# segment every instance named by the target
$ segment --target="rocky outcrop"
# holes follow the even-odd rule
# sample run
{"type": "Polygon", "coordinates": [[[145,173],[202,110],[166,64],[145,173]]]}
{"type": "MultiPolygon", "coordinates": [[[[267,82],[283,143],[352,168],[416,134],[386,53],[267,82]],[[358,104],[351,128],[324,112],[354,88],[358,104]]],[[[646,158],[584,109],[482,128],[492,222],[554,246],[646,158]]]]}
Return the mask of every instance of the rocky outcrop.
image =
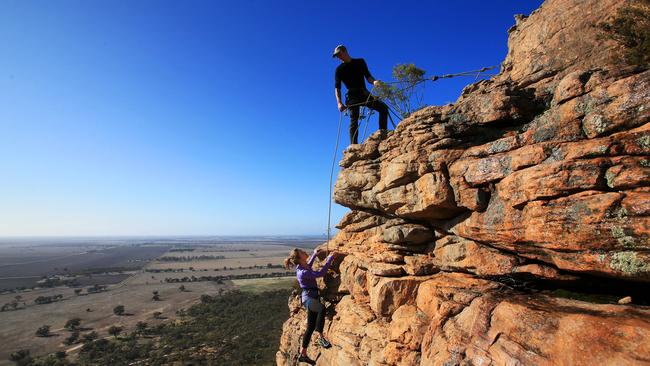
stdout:
{"type": "MultiPolygon", "coordinates": [[[[615,14],[622,1],[549,0],[528,17],[516,16],[517,23],[509,32],[509,52],[498,76],[466,87],[456,104],[422,109],[409,117],[383,140],[377,134],[345,151],[334,193],[335,201],[352,209],[338,224],[339,232],[328,247],[346,254],[325,280],[324,300],[329,304],[326,331],[334,347],[327,350],[311,348],[310,353],[322,365],[650,365],[650,198],[650,72],[647,67],[629,67],[611,62],[617,46],[601,38],[593,25],[615,14]]],[[[286,324],[277,357],[278,365],[293,364],[306,320],[298,298],[290,299],[291,317],[286,324]]]]}

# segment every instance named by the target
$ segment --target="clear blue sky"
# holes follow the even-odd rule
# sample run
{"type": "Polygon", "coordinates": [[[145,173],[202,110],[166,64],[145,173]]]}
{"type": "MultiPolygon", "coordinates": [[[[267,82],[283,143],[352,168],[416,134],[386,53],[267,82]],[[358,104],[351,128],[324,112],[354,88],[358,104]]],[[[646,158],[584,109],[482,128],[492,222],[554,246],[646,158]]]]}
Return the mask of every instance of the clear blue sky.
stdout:
{"type": "MultiPolygon", "coordinates": [[[[30,235],[196,235],[320,234],[326,231],[329,173],[339,116],[333,93],[333,71],[339,62],[329,56],[336,44],[345,43],[353,57],[364,57],[376,79],[389,80],[394,63],[415,63],[430,75],[468,70],[501,63],[506,54],[507,29],[514,24],[513,14],[529,13],[540,5],[541,0],[451,1],[240,1],[71,1],[44,1],[5,0],[0,2],[0,236],[30,235]]],[[[470,79],[442,80],[427,87],[426,104],[441,104],[455,100],[470,79]]],[[[334,207],[334,224],[347,210],[334,207]]],[[[347,124],[343,127],[342,148],[347,145],[347,124]]],[[[370,127],[376,129],[376,116],[370,127]]]]}

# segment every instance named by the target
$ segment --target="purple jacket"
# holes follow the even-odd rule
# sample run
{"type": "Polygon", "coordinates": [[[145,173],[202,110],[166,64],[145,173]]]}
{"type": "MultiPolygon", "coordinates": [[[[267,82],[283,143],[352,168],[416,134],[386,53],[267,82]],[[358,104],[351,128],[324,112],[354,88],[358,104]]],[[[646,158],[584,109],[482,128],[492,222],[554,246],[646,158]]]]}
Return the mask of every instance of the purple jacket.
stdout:
{"type": "Polygon", "coordinates": [[[307,268],[297,265],[296,270],[297,278],[300,286],[303,290],[302,295],[302,301],[304,304],[309,297],[314,298],[318,298],[318,290],[316,278],[324,276],[330,266],[333,259],[331,255],[327,257],[326,261],[321,270],[315,271],[311,268],[316,256],[316,251],[309,257],[307,263],[308,267],[307,268]]]}

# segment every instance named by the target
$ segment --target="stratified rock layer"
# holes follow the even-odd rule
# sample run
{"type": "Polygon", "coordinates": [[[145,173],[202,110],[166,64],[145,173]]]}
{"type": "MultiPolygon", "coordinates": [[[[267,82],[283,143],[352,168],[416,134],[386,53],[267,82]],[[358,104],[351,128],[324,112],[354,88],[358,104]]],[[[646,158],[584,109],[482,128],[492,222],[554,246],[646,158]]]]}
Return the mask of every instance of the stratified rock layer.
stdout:
{"type": "MultiPolygon", "coordinates": [[[[517,24],[510,31],[509,51],[499,76],[468,86],[455,104],[422,109],[405,120],[384,140],[373,134],[365,144],[349,146],[344,155],[333,198],[353,210],[338,224],[340,231],[328,247],[346,254],[325,280],[324,300],[329,304],[326,331],[334,347],[327,350],[310,347],[310,355],[323,365],[650,365],[650,310],[647,306],[650,274],[650,72],[647,68],[614,66],[611,55],[620,50],[600,37],[593,25],[615,14],[624,1],[548,0],[529,17],[517,16],[517,24]],[[635,290],[633,297],[617,305],[615,295],[622,297],[635,290]],[[611,296],[589,294],[594,288],[611,296]]],[[[290,300],[291,315],[284,328],[276,363],[287,366],[295,361],[306,317],[297,296],[290,300]]]]}

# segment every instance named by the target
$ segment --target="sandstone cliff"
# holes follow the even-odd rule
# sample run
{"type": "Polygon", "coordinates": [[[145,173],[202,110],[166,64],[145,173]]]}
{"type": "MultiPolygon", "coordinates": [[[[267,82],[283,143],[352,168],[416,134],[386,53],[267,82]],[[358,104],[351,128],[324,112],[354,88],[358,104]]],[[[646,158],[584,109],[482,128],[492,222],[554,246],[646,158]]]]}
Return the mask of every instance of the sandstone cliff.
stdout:
{"type": "MultiPolygon", "coordinates": [[[[468,86],[453,105],[425,108],[405,120],[383,141],[375,134],[362,145],[354,145],[345,152],[335,190],[335,201],[352,209],[338,225],[339,231],[329,247],[347,254],[327,278],[326,302],[329,306],[326,331],[334,347],[326,351],[311,346],[310,355],[321,365],[637,365],[650,364],[650,220],[650,72],[647,67],[624,67],[611,61],[619,46],[599,37],[593,25],[615,14],[623,0],[549,0],[528,17],[519,16],[509,35],[509,52],[497,77],[468,86]],[[617,304],[615,300],[631,294],[632,304],[617,304]]],[[[293,296],[276,361],[280,365],[294,364],[306,318],[298,298],[293,296]]]]}

